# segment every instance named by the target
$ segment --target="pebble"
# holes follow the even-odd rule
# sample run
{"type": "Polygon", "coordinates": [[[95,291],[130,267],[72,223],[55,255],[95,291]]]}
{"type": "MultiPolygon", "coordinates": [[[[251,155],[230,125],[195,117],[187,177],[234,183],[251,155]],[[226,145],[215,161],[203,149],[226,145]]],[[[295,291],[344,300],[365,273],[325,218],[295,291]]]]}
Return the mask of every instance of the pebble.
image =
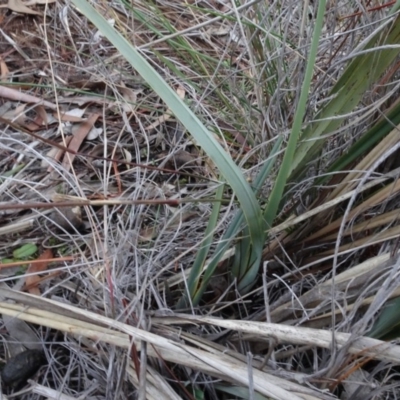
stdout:
{"type": "Polygon", "coordinates": [[[9,359],[1,371],[1,378],[4,385],[11,387],[19,387],[25,384],[27,380],[31,378],[39,369],[44,364],[46,360],[44,352],[41,350],[34,350],[33,349],[24,351],[9,359]]]}

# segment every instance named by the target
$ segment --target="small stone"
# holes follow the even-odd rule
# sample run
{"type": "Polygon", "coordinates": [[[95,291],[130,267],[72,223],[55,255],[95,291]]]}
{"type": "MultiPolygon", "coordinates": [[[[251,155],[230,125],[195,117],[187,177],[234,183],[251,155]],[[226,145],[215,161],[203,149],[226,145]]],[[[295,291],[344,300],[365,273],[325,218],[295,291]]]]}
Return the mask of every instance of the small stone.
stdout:
{"type": "Polygon", "coordinates": [[[33,349],[24,351],[9,359],[1,371],[1,378],[4,385],[11,387],[19,387],[25,384],[27,380],[31,378],[39,369],[45,363],[46,359],[43,350],[31,350],[33,349]]]}

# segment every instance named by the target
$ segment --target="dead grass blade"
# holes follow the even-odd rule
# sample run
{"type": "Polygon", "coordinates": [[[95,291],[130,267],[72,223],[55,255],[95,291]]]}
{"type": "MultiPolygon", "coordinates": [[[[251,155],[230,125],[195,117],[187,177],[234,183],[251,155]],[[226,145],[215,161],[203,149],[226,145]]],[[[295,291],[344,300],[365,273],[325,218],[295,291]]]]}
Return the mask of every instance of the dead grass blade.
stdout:
{"type": "MultiPolygon", "coordinates": [[[[0,312],[18,318],[37,324],[54,328],[73,335],[83,336],[95,341],[101,341],[128,349],[130,345],[130,337],[138,347],[141,341],[148,343],[148,354],[153,357],[160,357],[165,360],[192,368],[231,382],[238,382],[245,386],[249,385],[246,363],[240,361],[223,353],[215,354],[176,342],[103,316],[68,305],[58,303],[48,299],[38,298],[29,295],[6,290],[5,296],[11,298],[42,304],[42,308],[48,308],[52,305],[57,306],[58,310],[66,310],[69,315],[74,314],[92,322],[85,322],[80,319],[75,319],[61,313],[55,313],[36,308],[6,303],[0,303],[0,312]]],[[[302,386],[254,369],[253,383],[256,391],[279,400],[285,400],[289,397],[294,400],[303,400],[301,393],[307,394],[308,398],[315,400],[319,399],[324,400],[331,397],[319,394],[302,386]]],[[[373,343],[381,344],[380,340],[373,343]]]]}

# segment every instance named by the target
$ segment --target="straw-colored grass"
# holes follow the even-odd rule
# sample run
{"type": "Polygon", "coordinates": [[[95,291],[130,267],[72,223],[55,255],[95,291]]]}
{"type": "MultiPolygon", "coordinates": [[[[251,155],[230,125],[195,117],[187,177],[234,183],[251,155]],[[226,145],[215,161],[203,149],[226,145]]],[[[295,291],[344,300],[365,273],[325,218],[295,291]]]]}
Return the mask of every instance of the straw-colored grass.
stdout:
{"type": "Polygon", "coordinates": [[[400,113],[398,72],[400,36],[399,2],[295,1],[214,2],[144,1],[91,2],[79,0],[51,2],[11,0],[0,7],[0,266],[1,362],[26,349],[43,349],[47,362],[20,388],[1,387],[6,399],[206,399],[351,400],[396,399],[400,396],[398,329],[400,289],[399,264],[399,135],[400,113]]]}

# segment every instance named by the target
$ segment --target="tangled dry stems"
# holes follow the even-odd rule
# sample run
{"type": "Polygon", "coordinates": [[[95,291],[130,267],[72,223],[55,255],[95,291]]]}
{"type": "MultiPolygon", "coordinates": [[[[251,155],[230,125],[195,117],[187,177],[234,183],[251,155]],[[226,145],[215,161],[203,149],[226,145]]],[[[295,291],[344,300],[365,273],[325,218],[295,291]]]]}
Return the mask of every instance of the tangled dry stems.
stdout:
{"type": "MultiPolygon", "coordinates": [[[[13,227],[19,220],[29,221],[28,229],[1,236],[0,257],[12,257],[12,250],[26,243],[40,244],[40,251],[50,247],[54,255],[74,255],[74,261],[51,264],[51,275],[40,284],[41,296],[150,332],[166,339],[209,352],[209,369],[194,363],[200,353],[194,353],[191,368],[184,359],[166,362],[150,345],[130,349],[116,345],[112,336],[118,329],[110,322],[110,337],[103,331],[99,338],[82,329],[70,335],[48,322],[32,326],[46,352],[48,366],[42,369],[40,383],[20,399],[40,399],[46,388],[69,398],[101,399],[158,397],[161,385],[167,398],[223,398],[227,385],[243,384],[227,371],[232,360],[223,356],[227,351],[249,368],[249,388],[259,390],[258,371],[267,371],[290,391],[289,382],[298,382],[317,399],[344,398],[358,399],[397,398],[398,382],[396,360],[370,361],[375,357],[348,353],[355,340],[368,331],[378,310],[398,287],[398,263],[385,259],[372,277],[361,275],[332,283],[330,266],[336,235],[328,240],[307,242],[310,229],[277,232],[266,245],[263,276],[250,294],[241,296],[226,277],[227,265],[223,265],[199,308],[186,313],[244,321],[260,320],[329,329],[336,320],[335,330],[354,334],[340,349],[332,345],[318,348],[310,342],[285,341],[278,335],[243,334],[238,327],[229,329],[206,323],[187,325],[183,319],[170,323],[167,318],[185,288],[173,282],[189,268],[201,243],[212,204],[192,202],[176,206],[158,205],[83,207],[85,230],[71,233],[57,230],[51,213],[40,209],[26,211],[14,210],[3,212],[1,227],[13,227]],[[138,364],[149,374],[146,388],[138,378],[138,364]],[[342,295],[332,302],[331,286],[342,295]]],[[[96,113],[99,136],[83,142],[78,151],[83,154],[127,160],[126,166],[78,155],[70,165],[49,159],[49,145],[3,124],[0,130],[0,168],[3,174],[23,164],[22,169],[0,182],[0,202],[10,204],[53,200],[56,193],[89,198],[168,199],[188,197],[198,200],[211,198],[220,183],[217,172],[143,80],[68,1],[46,6],[46,19],[27,16],[1,14],[4,22],[0,53],[14,50],[4,58],[15,86],[58,105],[63,112],[83,106],[85,118],[96,113]],[[131,166],[128,161],[178,171],[171,173],[131,166]],[[4,39],[12,36],[14,46],[4,39]]],[[[249,178],[254,177],[279,134],[288,134],[296,108],[312,33],[313,1],[305,14],[295,1],[259,3],[236,10],[227,2],[186,3],[161,1],[153,4],[138,2],[133,10],[127,3],[98,4],[96,8],[135,44],[172,87],[183,92],[185,100],[237,161],[249,178]],[[172,35],[171,39],[158,41],[160,37],[172,35]],[[224,12],[230,16],[218,18],[224,12]]],[[[340,16],[352,14],[347,2],[339,2],[328,10],[305,123],[311,123],[316,110],[321,108],[347,60],[357,54],[357,45],[386,20],[385,9],[341,21],[340,16]]],[[[329,138],[321,158],[310,166],[308,177],[292,187],[280,220],[295,209],[302,213],[317,197],[310,189],[316,176],[324,176],[327,166],[341,154],[390,106],[399,87],[396,78],[377,93],[367,93],[361,106],[349,118],[349,122],[329,138]]],[[[40,127],[40,135],[60,144],[79,124],[61,122],[49,110],[32,107],[18,109],[19,102],[1,99],[1,115],[30,126],[45,115],[49,122],[40,127]]],[[[337,273],[355,268],[389,254],[394,240],[390,237],[371,248],[360,245],[338,259],[337,273]]],[[[215,234],[216,242],[228,225],[238,208],[228,195],[215,234]]],[[[3,271],[3,282],[18,290],[26,277],[14,269],[3,271]]],[[[396,210],[397,196],[368,210],[372,214],[396,210]]],[[[345,206],[339,205],[323,213],[326,222],[342,216],[345,206]]],[[[17,338],[3,334],[4,351],[12,349],[17,338]]],[[[272,177],[260,193],[267,199],[273,183],[272,177]]],[[[351,235],[341,243],[355,241],[351,235]]],[[[319,222],[311,222],[313,229],[320,226],[319,222]]]]}

